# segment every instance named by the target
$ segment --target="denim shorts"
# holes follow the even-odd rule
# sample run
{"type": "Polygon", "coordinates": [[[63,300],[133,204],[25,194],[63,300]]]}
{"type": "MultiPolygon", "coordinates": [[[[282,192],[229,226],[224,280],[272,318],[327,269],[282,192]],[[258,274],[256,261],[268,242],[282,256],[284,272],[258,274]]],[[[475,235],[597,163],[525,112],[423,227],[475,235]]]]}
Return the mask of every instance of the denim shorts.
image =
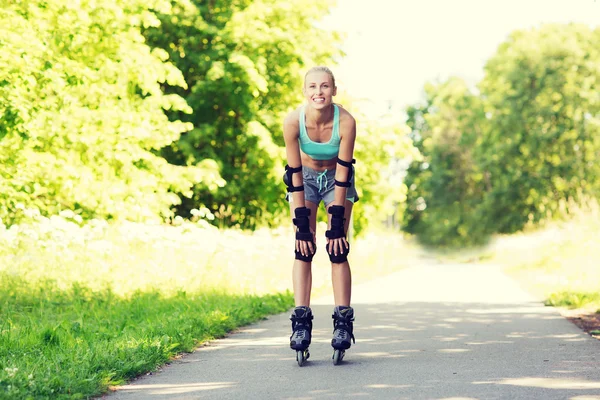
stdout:
{"type": "MultiPolygon", "coordinates": [[[[322,199],[326,207],[334,200],[335,182],[335,169],[320,172],[308,167],[304,166],[302,168],[304,190],[305,196],[305,200],[319,205],[322,199]]],[[[354,203],[359,200],[355,186],[355,173],[350,180],[351,186],[347,188],[346,199],[354,203]]],[[[289,202],[291,198],[291,193],[288,192],[286,198],[289,202]]]]}

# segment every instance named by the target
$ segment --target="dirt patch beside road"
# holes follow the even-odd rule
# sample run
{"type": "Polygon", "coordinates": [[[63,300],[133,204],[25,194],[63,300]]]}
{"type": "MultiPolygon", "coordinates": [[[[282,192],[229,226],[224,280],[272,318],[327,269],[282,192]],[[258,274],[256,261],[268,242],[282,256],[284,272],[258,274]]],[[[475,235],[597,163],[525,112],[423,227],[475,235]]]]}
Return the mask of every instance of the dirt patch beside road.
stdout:
{"type": "Polygon", "coordinates": [[[600,340],[600,313],[591,311],[573,310],[561,309],[561,314],[570,321],[585,332],[595,338],[600,340]]]}

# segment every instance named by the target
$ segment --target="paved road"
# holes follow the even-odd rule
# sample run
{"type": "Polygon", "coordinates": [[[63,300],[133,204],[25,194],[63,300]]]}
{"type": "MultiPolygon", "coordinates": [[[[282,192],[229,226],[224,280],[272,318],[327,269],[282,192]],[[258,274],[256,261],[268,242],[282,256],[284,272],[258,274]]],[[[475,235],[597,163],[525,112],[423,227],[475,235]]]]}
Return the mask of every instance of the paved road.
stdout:
{"type": "Polygon", "coordinates": [[[562,399],[583,400],[600,399],[600,341],[586,335],[551,308],[545,307],[526,293],[494,267],[430,262],[354,287],[353,302],[356,314],[355,330],[356,342],[340,366],[333,366],[331,360],[331,298],[320,299],[312,304],[315,317],[310,360],[301,368],[295,363],[295,353],[287,347],[290,328],[288,314],[277,315],[202,348],[156,373],[121,388],[107,398],[112,400],[207,399],[318,399],[341,398],[386,399],[562,399]]]}

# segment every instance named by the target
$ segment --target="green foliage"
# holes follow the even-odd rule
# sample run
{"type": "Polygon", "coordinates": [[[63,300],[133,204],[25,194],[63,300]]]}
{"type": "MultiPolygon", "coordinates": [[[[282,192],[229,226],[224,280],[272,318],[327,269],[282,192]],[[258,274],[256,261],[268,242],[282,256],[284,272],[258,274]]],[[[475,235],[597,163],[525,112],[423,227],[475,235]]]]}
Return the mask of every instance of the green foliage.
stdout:
{"type": "Polygon", "coordinates": [[[403,228],[408,232],[417,235],[422,242],[429,245],[452,246],[460,244],[478,244],[485,239],[485,228],[480,222],[479,216],[473,213],[473,209],[481,199],[485,186],[484,175],[480,173],[476,161],[473,156],[473,147],[485,129],[485,118],[481,100],[471,92],[463,81],[455,77],[438,85],[427,85],[426,90],[426,104],[408,108],[408,123],[412,130],[413,139],[422,156],[411,164],[406,182],[409,188],[403,228]]]}
{"type": "Polygon", "coordinates": [[[486,194],[482,205],[495,231],[508,233],[520,230],[529,222],[535,223],[560,215],[569,200],[579,201],[585,195],[597,196],[600,183],[600,165],[595,161],[600,150],[600,99],[598,95],[600,80],[600,30],[593,31],[583,25],[547,25],[537,30],[515,32],[486,66],[486,75],[480,86],[491,114],[491,128],[478,149],[482,168],[489,172],[491,188],[486,194]]]}
{"type": "Polygon", "coordinates": [[[170,208],[180,200],[173,192],[187,193],[191,185],[204,177],[200,168],[183,168],[170,165],[155,153],[179,137],[190,126],[180,121],[169,122],[163,111],[168,108],[190,113],[190,108],[177,95],[163,95],[160,83],[186,87],[180,71],[166,61],[165,51],[153,50],[144,43],[140,28],[158,25],[158,20],[151,10],[169,11],[169,1],[116,0],[99,2],[68,2],[53,0],[18,2],[2,0],[0,10],[0,218],[9,224],[22,218],[19,209],[36,208],[46,215],[55,214],[64,209],[76,210],[86,218],[97,216],[112,218],[147,219],[171,215],[170,208]]]}
{"type": "Polygon", "coordinates": [[[600,151],[600,99],[597,95],[600,81],[600,30],[593,31],[582,25],[548,25],[536,30],[514,32],[485,66],[486,75],[479,85],[480,95],[470,93],[464,84],[454,79],[427,88],[426,105],[409,108],[409,125],[413,129],[415,144],[423,154],[423,162],[412,163],[407,180],[409,189],[405,225],[407,231],[418,235],[423,242],[434,245],[454,246],[480,244],[492,233],[511,233],[521,230],[528,224],[535,224],[569,213],[569,204],[577,204],[588,196],[597,196],[600,188],[600,168],[594,160],[600,151]]]}
{"type": "Polygon", "coordinates": [[[187,88],[165,87],[166,92],[180,94],[193,109],[193,114],[185,115],[177,111],[169,113],[172,118],[191,122],[195,127],[163,152],[168,161],[181,165],[196,165],[200,161],[210,159],[215,161],[226,185],[214,193],[203,185],[197,185],[191,198],[184,198],[178,213],[185,216],[200,205],[206,205],[217,217],[216,221],[222,224],[247,228],[276,222],[276,216],[287,211],[281,179],[285,156],[281,131],[284,114],[301,101],[302,71],[313,64],[331,61],[331,56],[339,54],[335,47],[339,37],[335,34],[315,27],[315,22],[327,12],[330,5],[316,0],[283,2],[273,0],[201,1],[181,0],[176,3],[171,13],[160,16],[161,27],[146,30],[145,34],[151,44],[166,51],[185,77],[187,88]]]}
{"type": "Polygon", "coordinates": [[[594,292],[582,292],[562,291],[564,292],[552,293],[544,303],[545,305],[554,306],[567,307],[572,309],[585,307],[589,305],[593,305],[600,306],[600,293],[594,292]]]}

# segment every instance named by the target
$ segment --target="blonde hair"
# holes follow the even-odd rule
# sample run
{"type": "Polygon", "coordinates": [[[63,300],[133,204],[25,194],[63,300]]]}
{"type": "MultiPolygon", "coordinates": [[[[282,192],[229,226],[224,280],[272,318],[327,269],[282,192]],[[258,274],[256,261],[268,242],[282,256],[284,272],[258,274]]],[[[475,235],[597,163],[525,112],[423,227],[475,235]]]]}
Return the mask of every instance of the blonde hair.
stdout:
{"type": "Polygon", "coordinates": [[[306,79],[309,74],[315,72],[324,72],[328,74],[331,78],[333,87],[335,87],[335,78],[333,73],[328,67],[324,66],[317,66],[310,68],[306,73],[304,79],[304,87],[306,84],[306,79]]]}

